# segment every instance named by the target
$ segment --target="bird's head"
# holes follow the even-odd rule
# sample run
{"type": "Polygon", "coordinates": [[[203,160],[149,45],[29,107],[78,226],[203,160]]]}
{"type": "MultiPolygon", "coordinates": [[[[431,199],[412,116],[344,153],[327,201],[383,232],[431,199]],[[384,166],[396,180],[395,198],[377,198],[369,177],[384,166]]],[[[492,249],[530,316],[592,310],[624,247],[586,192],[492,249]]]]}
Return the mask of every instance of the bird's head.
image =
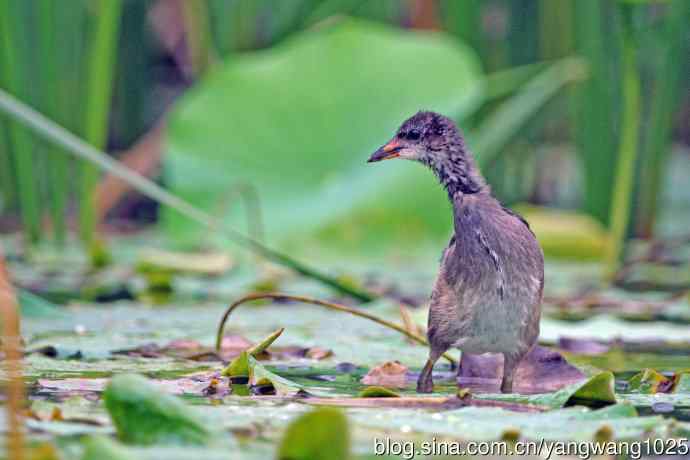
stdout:
{"type": "Polygon", "coordinates": [[[453,121],[442,115],[432,112],[420,111],[402,124],[392,139],[371,155],[368,162],[375,162],[388,159],[399,158],[418,161],[430,165],[446,159],[451,150],[462,149],[462,139],[453,121]]]}
{"type": "Polygon", "coordinates": [[[388,159],[399,158],[418,161],[429,167],[436,175],[452,199],[458,193],[476,193],[483,190],[488,190],[484,180],[475,165],[472,157],[466,148],[462,136],[452,120],[442,115],[432,112],[420,111],[403,123],[391,140],[371,155],[368,162],[375,162],[388,159]]]}

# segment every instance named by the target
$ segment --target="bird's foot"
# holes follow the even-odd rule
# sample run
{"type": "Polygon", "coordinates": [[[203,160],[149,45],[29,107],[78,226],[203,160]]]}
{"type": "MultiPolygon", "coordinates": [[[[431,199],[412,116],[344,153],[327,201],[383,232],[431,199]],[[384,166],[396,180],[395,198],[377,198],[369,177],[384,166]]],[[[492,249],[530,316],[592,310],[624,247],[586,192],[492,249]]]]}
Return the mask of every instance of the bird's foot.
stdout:
{"type": "Polygon", "coordinates": [[[512,393],[512,388],[513,386],[512,381],[508,381],[504,379],[501,384],[501,393],[512,393]]]}

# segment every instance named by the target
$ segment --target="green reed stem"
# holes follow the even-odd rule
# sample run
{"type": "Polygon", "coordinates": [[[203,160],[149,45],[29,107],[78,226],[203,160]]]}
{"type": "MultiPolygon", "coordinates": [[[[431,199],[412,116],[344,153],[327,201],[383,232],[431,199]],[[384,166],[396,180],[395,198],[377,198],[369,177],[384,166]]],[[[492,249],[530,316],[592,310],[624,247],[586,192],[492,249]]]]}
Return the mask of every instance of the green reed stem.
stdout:
{"type": "MultiPolygon", "coordinates": [[[[84,128],[84,137],[86,141],[100,149],[104,148],[107,140],[108,118],[113,84],[115,55],[122,5],[122,0],[100,0],[96,16],[95,31],[92,40],[92,45],[89,51],[86,96],[86,106],[84,128]]],[[[96,224],[95,193],[98,177],[98,170],[92,164],[84,163],[82,167],[82,174],[80,186],[80,197],[81,201],[80,216],[80,234],[83,241],[90,244],[93,239],[96,224]]]]}
{"type": "MultiPolygon", "coordinates": [[[[41,208],[37,191],[37,185],[38,181],[35,172],[33,158],[33,143],[24,127],[15,123],[10,123],[9,132],[16,175],[17,193],[23,225],[30,241],[35,242],[39,240],[41,231],[41,224],[40,220],[41,208]]],[[[3,64],[3,73],[0,83],[12,93],[20,95],[21,85],[26,75],[22,74],[27,70],[26,63],[20,61],[16,39],[22,30],[19,12],[21,4],[4,1],[0,1],[0,51],[3,64]]]]}
{"type": "MultiPolygon", "coordinates": [[[[41,56],[39,64],[42,105],[43,112],[52,118],[58,119],[59,108],[58,101],[59,88],[56,83],[60,78],[58,63],[59,54],[56,53],[55,44],[58,38],[56,18],[55,0],[41,0],[37,7],[39,48],[41,56]]],[[[49,195],[50,212],[54,239],[58,244],[63,245],[66,238],[67,228],[66,212],[68,188],[66,160],[64,156],[54,155],[47,155],[47,188],[49,195]]],[[[41,149],[54,149],[53,144],[40,145],[41,149]]]]}
{"type": "Polygon", "coordinates": [[[578,54],[588,61],[590,77],[578,87],[573,102],[575,110],[575,132],[576,142],[584,167],[584,194],[583,207],[585,211],[603,223],[608,225],[616,159],[615,136],[611,135],[612,127],[616,112],[618,93],[618,81],[614,79],[611,70],[611,57],[616,51],[616,45],[612,43],[610,36],[604,34],[607,3],[599,0],[575,0],[573,4],[575,21],[576,46],[578,54]]]}
{"type": "Polygon", "coordinates": [[[635,39],[631,16],[633,6],[621,4],[623,34],[622,41],[622,73],[623,107],[621,126],[621,134],[615,180],[610,215],[610,240],[607,256],[607,272],[609,276],[613,276],[618,268],[624,247],[630,218],[635,174],[635,166],[638,148],[638,137],[640,117],[640,78],[637,66],[637,44],[635,39]]]}
{"type": "Polygon", "coordinates": [[[638,232],[642,237],[652,237],[657,213],[656,209],[659,202],[662,179],[665,173],[670,144],[674,113],[681,100],[678,96],[682,76],[688,73],[687,59],[684,59],[683,33],[690,20],[690,3],[686,0],[673,0],[668,8],[666,22],[661,43],[665,45],[659,51],[661,58],[661,68],[657,71],[651,101],[651,112],[644,151],[641,181],[639,189],[638,232]]]}

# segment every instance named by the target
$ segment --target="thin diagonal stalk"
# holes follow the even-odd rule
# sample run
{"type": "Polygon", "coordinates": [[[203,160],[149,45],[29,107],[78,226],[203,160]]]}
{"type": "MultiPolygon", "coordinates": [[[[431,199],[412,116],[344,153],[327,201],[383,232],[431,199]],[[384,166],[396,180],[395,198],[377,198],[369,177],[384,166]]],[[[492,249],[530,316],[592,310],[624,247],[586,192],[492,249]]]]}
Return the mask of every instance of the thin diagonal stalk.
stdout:
{"type": "Polygon", "coordinates": [[[517,66],[487,74],[484,79],[485,87],[485,92],[484,96],[485,100],[499,99],[512,94],[520,87],[526,83],[540,72],[546,69],[549,65],[553,64],[553,61],[540,61],[538,62],[517,66]]]}
{"type": "MultiPolygon", "coordinates": [[[[396,331],[404,335],[415,342],[425,346],[429,345],[428,341],[423,337],[415,333],[408,330],[404,327],[361,310],[343,305],[310,297],[284,294],[278,293],[260,293],[246,295],[229,305],[223,315],[219,324],[216,337],[216,350],[220,352],[226,322],[234,310],[244,303],[255,300],[269,299],[279,301],[289,300],[314,305],[321,306],[328,309],[342,312],[370,320],[380,325],[396,331]]],[[[443,357],[449,361],[453,366],[457,365],[457,361],[447,353],[443,353],[443,357]]]]}
{"type": "MultiPolygon", "coordinates": [[[[30,241],[37,241],[40,237],[40,205],[36,188],[37,181],[33,160],[33,144],[25,128],[12,122],[10,126],[10,138],[16,175],[17,193],[23,225],[30,241]]],[[[12,8],[12,4],[16,8],[21,7],[19,3],[0,1],[0,51],[3,63],[3,72],[0,83],[12,93],[18,95],[23,77],[22,72],[26,70],[19,58],[15,39],[18,32],[16,23],[19,19],[17,10],[12,8]]]]}
{"type": "Polygon", "coordinates": [[[6,398],[5,404],[7,415],[7,435],[6,446],[9,460],[22,460],[24,456],[24,434],[22,413],[24,409],[24,384],[22,374],[22,358],[20,328],[20,320],[17,302],[5,268],[3,255],[0,249],[0,310],[2,314],[0,318],[2,337],[0,341],[4,355],[3,363],[8,381],[5,388],[6,398]]]}
{"type": "Polygon", "coordinates": [[[634,184],[635,166],[637,156],[640,113],[640,79],[637,67],[637,47],[632,23],[632,5],[622,4],[620,7],[622,11],[623,21],[622,65],[623,107],[619,150],[610,216],[611,234],[607,257],[607,272],[610,277],[614,277],[618,268],[623,251],[631,213],[631,204],[634,184]]]}
{"type": "MultiPolygon", "coordinates": [[[[121,0],[100,0],[96,17],[95,34],[89,54],[89,68],[87,76],[86,103],[84,137],[86,141],[100,149],[104,149],[107,138],[108,117],[113,84],[114,64],[122,4],[121,0]]],[[[83,241],[91,243],[95,232],[96,216],[95,190],[98,179],[98,170],[92,164],[84,163],[82,167],[82,174],[80,186],[80,233],[83,241]]]]}
{"type": "Polygon", "coordinates": [[[181,214],[219,234],[231,241],[261,255],[266,259],[284,266],[333,288],[342,293],[366,302],[378,297],[378,295],[361,288],[350,286],[303,263],[260,243],[238,231],[224,225],[222,221],[208,214],[137,173],[133,172],[118,161],[108,156],[57,124],[0,89],[0,111],[31,128],[38,135],[59,145],[76,157],[94,164],[100,168],[125,181],[141,193],[175,210],[181,214]]]}

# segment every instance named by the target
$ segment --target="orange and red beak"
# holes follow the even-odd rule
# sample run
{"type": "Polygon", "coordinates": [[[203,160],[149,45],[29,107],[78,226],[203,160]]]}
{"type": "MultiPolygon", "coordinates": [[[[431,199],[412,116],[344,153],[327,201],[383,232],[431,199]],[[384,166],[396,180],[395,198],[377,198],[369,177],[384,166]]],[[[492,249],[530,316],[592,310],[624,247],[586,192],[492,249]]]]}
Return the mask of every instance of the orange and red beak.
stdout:
{"type": "Polygon", "coordinates": [[[394,139],[389,142],[374,152],[368,160],[368,162],[376,162],[389,159],[396,158],[399,156],[399,152],[403,147],[399,144],[397,139],[394,139]]]}

